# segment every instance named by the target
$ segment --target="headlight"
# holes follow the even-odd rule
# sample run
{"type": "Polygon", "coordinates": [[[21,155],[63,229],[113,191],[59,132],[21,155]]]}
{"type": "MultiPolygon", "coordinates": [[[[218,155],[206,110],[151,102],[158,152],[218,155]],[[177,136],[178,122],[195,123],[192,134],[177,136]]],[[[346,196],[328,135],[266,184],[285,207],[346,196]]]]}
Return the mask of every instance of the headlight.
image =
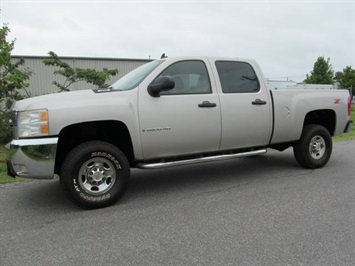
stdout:
{"type": "Polygon", "coordinates": [[[48,112],[45,108],[41,110],[35,110],[20,112],[17,113],[17,124],[18,136],[19,138],[24,137],[28,137],[45,136],[49,134],[48,117],[48,112]]]}

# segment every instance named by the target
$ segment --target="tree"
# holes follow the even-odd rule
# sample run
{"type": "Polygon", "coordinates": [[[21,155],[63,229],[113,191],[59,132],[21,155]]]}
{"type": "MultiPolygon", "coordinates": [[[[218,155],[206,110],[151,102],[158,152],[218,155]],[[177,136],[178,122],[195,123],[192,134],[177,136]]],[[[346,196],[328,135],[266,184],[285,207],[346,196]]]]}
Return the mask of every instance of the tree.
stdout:
{"type": "Polygon", "coordinates": [[[342,77],[343,73],[341,71],[337,71],[334,76],[334,80],[340,83],[340,81],[342,77]]]}
{"type": "Polygon", "coordinates": [[[101,88],[109,86],[105,83],[111,76],[115,76],[119,72],[118,69],[109,70],[104,68],[103,71],[97,71],[93,69],[89,69],[75,68],[72,67],[68,64],[60,59],[57,54],[52,51],[49,52],[49,58],[43,60],[43,63],[48,66],[54,66],[60,68],[53,73],[56,75],[60,75],[66,78],[63,84],[56,81],[51,82],[58,88],[60,92],[65,91],[70,91],[69,86],[76,82],[83,81],[96,85],[101,88]]]}
{"type": "Polygon", "coordinates": [[[325,60],[324,57],[318,57],[318,58],[314,65],[313,70],[309,76],[307,73],[305,81],[303,82],[310,84],[333,84],[333,77],[334,71],[333,73],[332,65],[329,63],[330,59],[325,60]]]}
{"type": "Polygon", "coordinates": [[[20,59],[20,60],[14,63],[11,59],[11,53],[14,48],[15,40],[7,41],[7,36],[10,31],[9,27],[7,25],[3,25],[0,29],[0,108],[0,142],[4,142],[8,140],[11,136],[11,129],[9,124],[9,120],[11,113],[10,109],[14,101],[21,99],[25,97],[29,97],[29,94],[26,89],[29,85],[28,81],[32,73],[29,69],[19,69],[24,63],[24,59],[20,59]]]}
{"type": "Polygon", "coordinates": [[[343,88],[352,88],[352,95],[355,95],[355,69],[351,69],[353,68],[350,66],[348,66],[344,68],[342,73],[341,73],[339,81],[340,83],[340,87],[343,88]]]}

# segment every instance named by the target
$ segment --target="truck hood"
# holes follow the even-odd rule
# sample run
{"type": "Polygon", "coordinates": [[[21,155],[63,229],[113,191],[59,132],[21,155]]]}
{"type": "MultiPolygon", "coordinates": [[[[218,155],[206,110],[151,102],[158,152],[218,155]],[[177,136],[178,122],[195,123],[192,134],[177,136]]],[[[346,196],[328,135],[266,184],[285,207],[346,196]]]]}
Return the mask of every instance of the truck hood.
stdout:
{"type": "Polygon", "coordinates": [[[86,122],[109,120],[120,121],[124,123],[128,126],[136,127],[136,123],[135,119],[138,115],[136,114],[137,96],[137,90],[123,91],[116,91],[97,93],[91,90],[78,91],[52,94],[27,99],[16,102],[13,109],[19,111],[46,109],[48,110],[49,120],[49,130],[50,135],[58,135],[62,129],[70,125],[86,122]]]}
{"type": "Polygon", "coordinates": [[[17,101],[13,109],[20,111],[40,109],[44,108],[45,109],[56,109],[59,107],[63,107],[67,105],[71,105],[75,103],[75,105],[82,104],[86,104],[94,98],[95,94],[92,90],[82,90],[80,91],[76,91],[59,93],[51,94],[40,96],[30,98],[19,101],[17,101]]]}

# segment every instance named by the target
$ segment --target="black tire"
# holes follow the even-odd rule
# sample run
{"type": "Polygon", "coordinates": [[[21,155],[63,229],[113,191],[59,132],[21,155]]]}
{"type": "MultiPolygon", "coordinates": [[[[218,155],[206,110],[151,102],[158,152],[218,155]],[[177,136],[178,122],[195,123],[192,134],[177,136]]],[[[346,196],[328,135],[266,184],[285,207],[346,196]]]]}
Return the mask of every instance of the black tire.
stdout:
{"type": "Polygon", "coordinates": [[[126,189],[130,175],[130,167],[127,158],[118,148],[111,144],[100,141],[90,141],[79,145],[70,152],[65,159],[61,168],[60,179],[60,183],[63,191],[69,200],[79,207],[86,209],[91,209],[105,207],[112,205],[123,195],[126,189]]]}
{"type": "Polygon", "coordinates": [[[320,125],[306,125],[303,130],[300,140],[295,143],[294,148],[294,154],[295,158],[300,165],[307,168],[313,169],[320,168],[327,164],[330,158],[332,151],[332,139],[330,134],[326,128],[320,125]]]}

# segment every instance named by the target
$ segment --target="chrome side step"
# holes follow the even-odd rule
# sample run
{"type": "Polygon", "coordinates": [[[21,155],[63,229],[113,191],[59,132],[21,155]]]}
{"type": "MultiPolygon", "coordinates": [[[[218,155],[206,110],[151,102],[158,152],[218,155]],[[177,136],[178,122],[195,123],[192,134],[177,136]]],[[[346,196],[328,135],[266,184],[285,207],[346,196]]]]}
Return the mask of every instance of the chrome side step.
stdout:
{"type": "Polygon", "coordinates": [[[246,152],[231,154],[227,154],[217,155],[205,157],[197,158],[182,160],[174,161],[150,163],[146,163],[142,162],[137,164],[137,167],[143,169],[153,169],[166,168],[170,167],[186,165],[207,162],[224,160],[243,157],[254,156],[264,154],[268,151],[265,149],[260,149],[262,150],[258,150],[246,152]]]}

